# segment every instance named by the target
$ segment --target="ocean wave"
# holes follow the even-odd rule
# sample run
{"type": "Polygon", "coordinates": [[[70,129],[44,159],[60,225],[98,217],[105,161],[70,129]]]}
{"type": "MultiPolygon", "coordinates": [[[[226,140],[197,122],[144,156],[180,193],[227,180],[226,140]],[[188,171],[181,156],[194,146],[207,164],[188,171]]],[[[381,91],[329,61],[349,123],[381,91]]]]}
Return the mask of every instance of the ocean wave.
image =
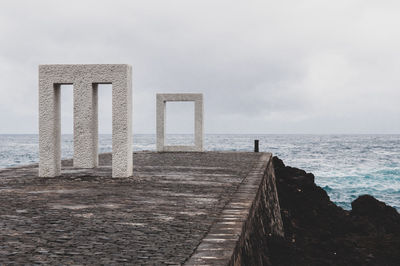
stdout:
{"type": "MultiPolygon", "coordinates": [[[[260,151],[271,152],[284,160],[285,164],[303,169],[314,174],[316,183],[326,190],[328,194],[335,203],[346,209],[351,208],[351,201],[363,194],[370,194],[380,200],[384,201],[400,210],[400,135],[259,135],[205,134],[205,149],[211,151],[253,151],[254,138],[260,140],[260,151]]],[[[34,163],[38,161],[38,135],[0,135],[0,168],[34,163]]],[[[134,151],[147,150],[153,152],[156,148],[156,138],[154,134],[138,134],[133,136],[134,151]]],[[[73,135],[62,135],[62,158],[71,158],[73,154],[73,135]]],[[[193,135],[177,134],[167,136],[168,144],[193,144],[193,135]]],[[[112,135],[102,134],[99,137],[99,152],[112,152],[112,135]]]]}

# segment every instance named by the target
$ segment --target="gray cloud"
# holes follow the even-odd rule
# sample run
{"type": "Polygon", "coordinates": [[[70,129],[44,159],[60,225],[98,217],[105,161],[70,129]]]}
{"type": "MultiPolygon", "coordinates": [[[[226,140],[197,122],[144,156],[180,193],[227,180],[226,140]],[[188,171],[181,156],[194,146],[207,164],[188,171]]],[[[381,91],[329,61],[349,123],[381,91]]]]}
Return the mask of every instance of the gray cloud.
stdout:
{"type": "MultiPolygon", "coordinates": [[[[134,74],[134,133],[155,133],[155,92],[203,92],[205,96],[205,125],[207,133],[399,133],[400,99],[400,54],[398,50],[400,40],[398,15],[400,4],[396,1],[364,1],[358,0],[326,1],[101,1],[6,1],[1,2],[0,15],[0,133],[20,133],[37,132],[37,65],[47,63],[132,63],[134,74]]],[[[70,129],[71,114],[63,108],[63,128],[70,129]]],[[[103,133],[110,130],[110,115],[102,114],[103,133]]],[[[102,108],[108,110],[109,94],[103,93],[102,108]]],[[[188,128],[176,122],[173,126],[184,131],[188,128]]],[[[174,116],[170,120],[187,121],[174,116]]]]}

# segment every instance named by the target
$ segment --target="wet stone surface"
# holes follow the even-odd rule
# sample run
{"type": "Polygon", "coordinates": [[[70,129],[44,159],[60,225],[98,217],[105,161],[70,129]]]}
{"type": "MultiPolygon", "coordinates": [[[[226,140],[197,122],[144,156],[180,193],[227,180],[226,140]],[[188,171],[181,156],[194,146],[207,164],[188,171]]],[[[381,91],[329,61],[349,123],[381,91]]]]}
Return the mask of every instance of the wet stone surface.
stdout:
{"type": "Polygon", "coordinates": [[[238,186],[257,162],[260,155],[255,153],[157,153],[143,152],[134,154],[134,173],[132,178],[111,178],[111,154],[100,155],[100,167],[95,169],[73,169],[71,160],[63,161],[62,176],[55,178],[37,178],[38,165],[0,170],[0,264],[14,263],[19,264],[137,264],[178,265],[187,261],[231,198],[238,186]]]}

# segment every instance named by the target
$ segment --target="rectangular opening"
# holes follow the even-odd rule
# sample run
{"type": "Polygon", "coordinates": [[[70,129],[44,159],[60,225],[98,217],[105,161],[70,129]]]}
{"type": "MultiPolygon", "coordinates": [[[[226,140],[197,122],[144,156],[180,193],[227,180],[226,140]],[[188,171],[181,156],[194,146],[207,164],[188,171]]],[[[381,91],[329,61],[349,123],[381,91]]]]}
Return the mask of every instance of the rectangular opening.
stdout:
{"type": "Polygon", "coordinates": [[[165,121],[166,125],[165,136],[165,145],[172,146],[195,146],[194,135],[194,129],[195,125],[194,116],[194,101],[189,101],[187,102],[166,102],[166,106],[165,115],[166,119],[165,121]]]}
{"type": "Polygon", "coordinates": [[[98,144],[98,153],[112,152],[112,84],[96,84],[95,89],[97,86],[98,102],[98,135],[99,133],[98,139],[99,143],[98,144]]]}
{"type": "Polygon", "coordinates": [[[72,158],[74,149],[73,144],[73,84],[60,84],[60,96],[61,102],[60,100],[61,122],[61,156],[63,159],[68,158],[72,158]]]}

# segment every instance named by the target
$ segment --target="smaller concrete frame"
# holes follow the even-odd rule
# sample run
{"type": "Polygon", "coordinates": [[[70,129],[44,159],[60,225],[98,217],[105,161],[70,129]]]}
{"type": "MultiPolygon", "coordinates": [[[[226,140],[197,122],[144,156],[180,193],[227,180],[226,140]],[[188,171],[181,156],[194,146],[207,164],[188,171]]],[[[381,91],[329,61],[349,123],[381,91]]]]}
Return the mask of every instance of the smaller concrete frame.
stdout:
{"type": "Polygon", "coordinates": [[[203,151],[203,95],[194,93],[179,93],[177,94],[157,94],[156,98],[157,102],[156,104],[157,128],[157,152],[166,152],[189,151],[196,151],[200,152],[203,151]],[[195,146],[175,146],[165,145],[166,111],[166,102],[170,101],[193,101],[195,105],[195,146]]]}
{"type": "Polygon", "coordinates": [[[62,84],[73,84],[74,112],[74,147],[73,166],[81,168],[93,168],[98,166],[98,97],[97,90],[98,84],[112,84],[112,177],[130,177],[133,171],[132,152],[132,69],[130,65],[122,64],[95,64],[91,65],[39,65],[39,177],[54,177],[61,174],[61,142],[60,89],[62,84]]]}

